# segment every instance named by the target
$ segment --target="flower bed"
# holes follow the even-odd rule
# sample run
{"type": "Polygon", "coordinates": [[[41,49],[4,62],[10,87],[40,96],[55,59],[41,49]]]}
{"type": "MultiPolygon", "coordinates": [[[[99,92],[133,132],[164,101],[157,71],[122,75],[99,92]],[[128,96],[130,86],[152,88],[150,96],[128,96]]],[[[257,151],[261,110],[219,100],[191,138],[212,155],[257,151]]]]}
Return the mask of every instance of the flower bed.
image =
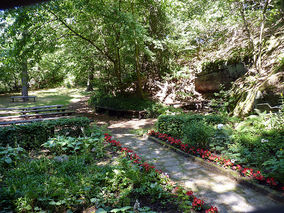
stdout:
{"type": "MultiPolygon", "coordinates": [[[[126,147],[123,147],[120,142],[113,139],[112,138],[108,133],[105,133],[105,141],[118,149],[118,151],[124,153],[126,157],[130,159],[133,163],[139,165],[145,172],[149,172],[154,171],[158,174],[162,174],[162,171],[155,168],[155,166],[151,165],[148,163],[144,161],[132,150],[126,147]]],[[[192,209],[196,211],[201,211],[207,213],[217,213],[218,211],[217,207],[210,206],[207,204],[202,200],[194,196],[192,191],[187,191],[180,187],[175,187],[172,191],[172,193],[176,195],[181,198],[181,197],[186,198],[188,202],[192,209]]]]}
{"type": "Polygon", "coordinates": [[[266,177],[260,172],[262,171],[255,171],[251,168],[248,168],[244,166],[234,164],[234,160],[228,159],[226,159],[223,157],[215,154],[209,150],[201,148],[191,147],[184,143],[179,139],[176,139],[167,135],[162,133],[156,132],[152,130],[148,133],[149,135],[159,139],[173,146],[186,153],[199,157],[208,162],[214,163],[224,168],[233,169],[231,170],[238,171],[241,176],[254,180],[259,183],[265,185],[269,186],[269,187],[283,192],[284,190],[284,186],[272,177],[266,177]]]}

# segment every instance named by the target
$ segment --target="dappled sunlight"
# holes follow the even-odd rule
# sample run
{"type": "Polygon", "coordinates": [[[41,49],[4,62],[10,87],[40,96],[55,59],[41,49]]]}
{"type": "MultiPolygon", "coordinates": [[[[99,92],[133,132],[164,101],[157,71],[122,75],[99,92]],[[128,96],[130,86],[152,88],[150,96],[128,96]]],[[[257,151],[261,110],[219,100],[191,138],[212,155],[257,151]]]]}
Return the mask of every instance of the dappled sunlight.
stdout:
{"type": "Polygon", "coordinates": [[[109,129],[121,128],[130,129],[137,129],[144,128],[148,126],[152,126],[156,121],[158,119],[131,119],[133,120],[121,121],[120,121],[109,126],[109,129]]]}
{"type": "MultiPolygon", "coordinates": [[[[83,90],[82,88],[71,89],[65,88],[53,88],[51,89],[45,89],[33,91],[29,91],[29,95],[36,96],[36,102],[11,102],[10,97],[12,94],[4,95],[0,95],[0,108],[17,107],[32,107],[46,105],[53,105],[60,104],[67,105],[76,103],[80,102],[81,98],[82,98],[86,97],[82,94],[83,90]]],[[[20,93],[16,94],[12,95],[20,95],[20,93]]]]}

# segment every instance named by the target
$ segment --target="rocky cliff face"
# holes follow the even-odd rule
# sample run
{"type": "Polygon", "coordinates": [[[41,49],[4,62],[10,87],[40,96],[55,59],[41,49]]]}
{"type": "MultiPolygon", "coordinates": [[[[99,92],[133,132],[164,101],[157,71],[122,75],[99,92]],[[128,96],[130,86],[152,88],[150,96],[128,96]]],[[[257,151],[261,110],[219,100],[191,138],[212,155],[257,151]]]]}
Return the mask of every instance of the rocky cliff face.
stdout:
{"type": "MultiPolygon", "coordinates": [[[[247,71],[246,66],[242,63],[238,63],[229,65],[224,63],[218,68],[214,70],[209,70],[207,69],[196,75],[195,82],[195,90],[203,94],[215,92],[219,91],[222,85],[227,89],[231,88],[231,83],[233,82],[240,77],[244,75],[247,71]]],[[[216,67],[212,67],[213,69],[216,67]]]]}

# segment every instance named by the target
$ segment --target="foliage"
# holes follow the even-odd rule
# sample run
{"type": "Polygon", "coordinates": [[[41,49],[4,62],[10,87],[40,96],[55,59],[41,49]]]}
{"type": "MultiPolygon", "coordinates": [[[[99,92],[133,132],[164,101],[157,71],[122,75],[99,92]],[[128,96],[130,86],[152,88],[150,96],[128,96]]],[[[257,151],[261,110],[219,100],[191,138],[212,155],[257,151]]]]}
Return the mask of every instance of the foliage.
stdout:
{"type": "Polygon", "coordinates": [[[223,155],[224,157],[232,159],[238,164],[243,164],[263,171],[270,176],[278,179],[283,182],[283,147],[284,133],[283,112],[267,114],[263,113],[256,116],[251,116],[242,121],[238,119],[230,119],[230,122],[222,117],[214,115],[206,115],[208,116],[197,115],[160,116],[158,119],[158,131],[180,139],[183,138],[185,143],[202,148],[210,148],[211,150],[223,155]]]}
{"type": "Polygon", "coordinates": [[[48,141],[41,145],[43,146],[43,147],[48,149],[53,153],[58,155],[67,154],[74,154],[95,152],[95,153],[100,156],[97,157],[102,157],[104,154],[104,147],[102,146],[102,142],[103,138],[97,137],[91,136],[93,137],[78,137],[78,138],[62,136],[59,136],[55,138],[50,138],[48,141]]]}
{"type": "Polygon", "coordinates": [[[196,121],[192,120],[194,121],[188,123],[183,130],[184,132],[183,140],[186,144],[198,147],[201,147],[208,148],[212,137],[215,132],[215,130],[213,126],[209,125],[203,121],[196,121]]]}
{"type": "Polygon", "coordinates": [[[145,110],[147,112],[147,116],[150,117],[157,117],[162,114],[167,114],[180,112],[181,110],[166,106],[158,102],[148,99],[143,99],[134,95],[116,95],[118,96],[109,95],[97,92],[91,98],[89,102],[90,105],[93,106],[103,107],[112,109],[123,110],[130,110],[141,111],[145,110]]]}
{"type": "Polygon", "coordinates": [[[27,155],[25,155],[25,151],[23,148],[19,147],[14,148],[9,146],[6,147],[2,147],[1,145],[0,150],[0,170],[14,166],[23,158],[27,155]]]}
{"type": "Polygon", "coordinates": [[[227,121],[227,118],[223,116],[219,115],[213,115],[215,114],[209,115],[205,115],[205,116],[197,114],[182,114],[180,115],[165,115],[159,116],[158,121],[157,120],[158,131],[161,132],[166,133],[174,137],[181,138],[186,134],[184,130],[188,124],[189,125],[192,122],[199,122],[197,121],[203,122],[214,125],[215,124],[223,123],[227,121]]]}
{"type": "Polygon", "coordinates": [[[83,117],[79,118],[62,119],[42,121],[38,122],[30,123],[22,125],[14,125],[0,128],[0,140],[2,147],[7,145],[14,146],[19,145],[26,149],[38,148],[47,141],[49,137],[53,137],[56,135],[66,135],[78,137],[78,136],[83,135],[83,131],[88,129],[90,121],[88,118],[83,117]]]}
{"type": "Polygon", "coordinates": [[[90,205],[94,205],[109,210],[120,207],[124,207],[135,202],[134,198],[141,200],[145,196],[151,197],[151,202],[156,202],[165,198],[169,198],[167,192],[163,188],[163,184],[159,178],[151,173],[144,173],[136,166],[131,165],[126,159],[120,159],[115,166],[113,165],[99,166],[94,163],[94,159],[87,155],[81,155],[79,156],[70,156],[69,160],[61,162],[54,161],[46,158],[23,162],[14,169],[9,171],[5,174],[6,178],[3,182],[7,187],[1,189],[1,204],[9,205],[13,209],[17,211],[51,210],[53,211],[80,210],[90,205]]]}
{"type": "Polygon", "coordinates": [[[155,103],[155,102],[151,100],[147,99],[145,100],[140,98],[136,96],[132,96],[124,95],[114,96],[101,93],[97,93],[91,97],[90,102],[89,102],[91,106],[97,106],[115,109],[122,110],[134,110],[141,111],[146,109],[156,104],[155,103]]]}

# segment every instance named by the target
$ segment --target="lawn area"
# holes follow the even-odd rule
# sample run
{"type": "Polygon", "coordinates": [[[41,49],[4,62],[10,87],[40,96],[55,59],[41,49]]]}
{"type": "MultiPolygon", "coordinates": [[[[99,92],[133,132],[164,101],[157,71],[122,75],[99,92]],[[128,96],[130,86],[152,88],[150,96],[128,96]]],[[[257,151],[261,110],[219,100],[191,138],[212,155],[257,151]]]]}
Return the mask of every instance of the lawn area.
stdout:
{"type": "Polygon", "coordinates": [[[19,93],[9,94],[0,95],[0,108],[17,107],[30,107],[46,105],[56,105],[60,104],[64,105],[68,105],[72,103],[78,102],[81,98],[87,95],[88,93],[84,91],[84,88],[72,88],[74,89],[64,88],[60,87],[60,88],[47,89],[32,91],[29,92],[29,95],[33,96],[37,96],[36,101],[36,102],[31,101],[27,102],[11,102],[10,97],[11,96],[16,95],[20,95],[19,93]]]}

